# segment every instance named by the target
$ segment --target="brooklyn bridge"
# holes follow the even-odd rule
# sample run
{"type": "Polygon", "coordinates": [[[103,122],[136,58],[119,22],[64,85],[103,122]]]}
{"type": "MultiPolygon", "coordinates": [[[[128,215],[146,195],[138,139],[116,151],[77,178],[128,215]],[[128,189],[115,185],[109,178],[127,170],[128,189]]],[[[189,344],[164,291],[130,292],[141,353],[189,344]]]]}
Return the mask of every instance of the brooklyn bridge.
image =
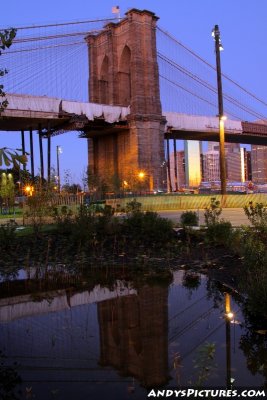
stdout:
{"type": "MultiPolygon", "coordinates": [[[[12,65],[11,72],[4,77],[4,86],[7,94],[8,106],[0,116],[0,130],[7,132],[19,131],[21,135],[22,149],[25,153],[25,133],[29,132],[31,147],[31,172],[34,177],[34,167],[33,132],[39,136],[40,167],[41,177],[45,178],[43,140],[47,140],[47,179],[50,180],[51,157],[51,141],[53,136],[76,130],[80,137],[87,139],[89,170],[96,175],[117,175],[121,181],[126,181],[130,175],[139,171],[145,171],[150,189],[165,189],[170,142],[176,147],[176,140],[185,140],[189,142],[188,158],[190,158],[190,143],[196,141],[219,141],[219,123],[217,107],[216,69],[158,26],[158,18],[152,11],[131,9],[118,21],[93,21],[44,26],[19,29],[13,46],[2,54],[5,66],[12,65]],[[85,65],[86,71],[80,69],[79,63],[85,65]],[[84,83],[81,91],[79,83],[84,83]]],[[[225,123],[225,141],[238,143],[267,145],[266,104],[229,78],[223,75],[225,112],[227,119],[225,123]]]]}

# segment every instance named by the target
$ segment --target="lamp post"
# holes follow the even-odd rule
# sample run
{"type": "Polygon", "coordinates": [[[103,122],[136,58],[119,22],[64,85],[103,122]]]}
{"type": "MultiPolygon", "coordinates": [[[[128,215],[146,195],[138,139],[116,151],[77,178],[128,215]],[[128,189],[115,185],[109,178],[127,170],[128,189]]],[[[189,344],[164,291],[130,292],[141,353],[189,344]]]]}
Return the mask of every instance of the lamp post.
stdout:
{"type": "Polygon", "coordinates": [[[212,36],[214,37],[215,43],[216,61],[217,79],[218,101],[219,132],[220,154],[220,169],[221,191],[222,195],[226,194],[226,175],[225,154],[225,139],[224,122],[226,118],[223,113],[223,102],[222,85],[221,68],[220,55],[220,51],[223,50],[220,37],[220,33],[218,25],[215,26],[212,32],[212,36]]]}
{"type": "Polygon", "coordinates": [[[56,146],[57,160],[57,180],[58,192],[60,193],[61,188],[60,183],[60,169],[59,158],[59,154],[63,153],[62,152],[62,148],[58,145],[56,146]]]}

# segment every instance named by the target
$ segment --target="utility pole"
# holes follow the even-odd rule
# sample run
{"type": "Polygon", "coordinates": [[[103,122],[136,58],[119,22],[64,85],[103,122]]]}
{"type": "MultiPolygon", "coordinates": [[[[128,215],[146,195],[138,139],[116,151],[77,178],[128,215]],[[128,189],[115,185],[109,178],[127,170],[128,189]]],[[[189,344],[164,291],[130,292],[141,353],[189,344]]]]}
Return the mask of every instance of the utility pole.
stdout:
{"type": "Polygon", "coordinates": [[[218,25],[215,26],[212,32],[212,36],[214,37],[215,43],[216,60],[217,78],[218,103],[218,108],[219,114],[218,112],[219,122],[219,143],[220,153],[219,151],[220,157],[220,170],[221,190],[221,194],[224,195],[226,194],[226,174],[225,151],[225,134],[224,125],[225,117],[223,111],[223,102],[222,83],[221,68],[220,55],[220,51],[223,49],[220,38],[220,33],[218,25]]]}

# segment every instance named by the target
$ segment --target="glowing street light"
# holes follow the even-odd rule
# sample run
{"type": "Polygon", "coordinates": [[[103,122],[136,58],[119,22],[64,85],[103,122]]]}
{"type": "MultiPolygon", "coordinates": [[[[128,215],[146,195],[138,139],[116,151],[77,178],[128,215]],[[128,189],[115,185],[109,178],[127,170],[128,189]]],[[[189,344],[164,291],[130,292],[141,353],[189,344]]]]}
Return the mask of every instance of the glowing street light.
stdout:
{"type": "Polygon", "coordinates": [[[138,176],[141,180],[145,177],[145,173],[142,171],[141,170],[138,174],[138,176]]]}
{"type": "Polygon", "coordinates": [[[27,196],[31,196],[33,195],[34,187],[31,185],[26,185],[24,188],[24,190],[27,196]]]}

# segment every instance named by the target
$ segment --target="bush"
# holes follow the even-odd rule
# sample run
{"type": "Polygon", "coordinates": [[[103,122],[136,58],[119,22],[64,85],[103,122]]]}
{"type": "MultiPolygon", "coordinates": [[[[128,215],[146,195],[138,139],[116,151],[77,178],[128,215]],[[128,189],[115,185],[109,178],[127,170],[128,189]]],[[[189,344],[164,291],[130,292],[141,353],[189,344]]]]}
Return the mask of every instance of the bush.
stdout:
{"type": "Polygon", "coordinates": [[[204,216],[207,227],[208,226],[219,222],[219,216],[221,215],[222,209],[220,206],[220,201],[214,197],[212,198],[211,198],[209,207],[205,208],[204,216]]]}
{"type": "Polygon", "coordinates": [[[35,195],[27,197],[26,207],[26,211],[24,215],[25,217],[33,227],[34,232],[36,236],[39,236],[41,228],[47,221],[48,217],[52,214],[51,202],[52,196],[53,196],[51,192],[44,190],[40,190],[35,195]]]}
{"type": "Polygon", "coordinates": [[[266,226],[267,228],[267,207],[262,204],[264,203],[256,203],[254,207],[254,205],[252,201],[248,205],[244,207],[244,211],[249,220],[253,226],[257,227],[261,227],[266,226]]]}
{"type": "Polygon", "coordinates": [[[131,244],[139,246],[143,245],[149,248],[157,248],[157,250],[168,245],[173,238],[173,225],[171,221],[167,219],[160,217],[157,213],[153,212],[148,212],[144,213],[138,212],[134,212],[136,213],[129,214],[127,218],[123,220],[122,225],[122,232],[126,237],[131,244]]]}
{"type": "Polygon", "coordinates": [[[207,239],[211,242],[221,245],[229,245],[231,241],[232,233],[232,226],[230,222],[222,220],[218,222],[210,224],[208,226],[207,233],[206,231],[207,239]]]}
{"type": "Polygon", "coordinates": [[[64,233],[69,233],[71,232],[73,211],[66,206],[62,206],[61,208],[55,207],[53,208],[52,213],[53,218],[55,221],[57,225],[59,232],[64,233]]]}
{"type": "Polygon", "coordinates": [[[180,222],[182,226],[197,226],[199,222],[199,218],[196,212],[192,211],[185,211],[187,212],[183,212],[180,218],[180,222]]]}
{"type": "Polygon", "coordinates": [[[7,250],[7,249],[11,247],[11,245],[15,242],[16,238],[16,229],[17,225],[16,222],[11,221],[4,225],[0,225],[0,248],[7,250]]]}
{"type": "Polygon", "coordinates": [[[132,201],[127,203],[126,206],[126,212],[128,213],[132,213],[141,212],[141,210],[142,204],[135,199],[133,200],[132,201]]]}

